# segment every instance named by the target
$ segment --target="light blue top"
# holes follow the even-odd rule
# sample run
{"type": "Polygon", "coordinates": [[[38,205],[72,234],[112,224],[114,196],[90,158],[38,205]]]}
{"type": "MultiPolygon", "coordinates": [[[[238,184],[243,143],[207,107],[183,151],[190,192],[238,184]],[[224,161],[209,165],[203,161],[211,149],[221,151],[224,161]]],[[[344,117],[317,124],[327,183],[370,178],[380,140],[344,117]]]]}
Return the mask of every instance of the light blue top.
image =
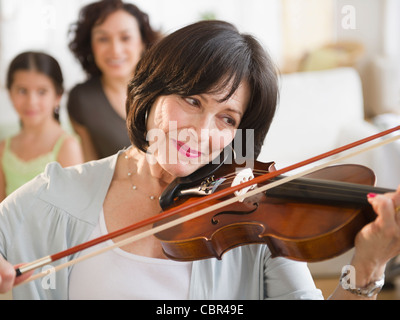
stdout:
{"type": "MultiPolygon", "coordinates": [[[[104,200],[113,176],[118,154],[107,158],[63,169],[58,163],[52,163],[47,166],[45,172],[23,186],[0,203],[0,253],[12,264],[35,261],[39,258],[59,252],[86,241],[97,224],[104,200]]],[[[190,299],[323,299],[321,291],[316,288],[306,264],[282,258],[272,258],[267,245],[249,245],[230,250],[219,260],[212,258],[193,263],[190,287],[190,299]]],[[[68,299],[68,277],[72,266],[55,273],[55,287],[49,286],[41,278],[13,289],[13,299],[68,299]]],[[[51,265],[56,266],[74,258],[74,255],[56,262],[51,265]]]]}

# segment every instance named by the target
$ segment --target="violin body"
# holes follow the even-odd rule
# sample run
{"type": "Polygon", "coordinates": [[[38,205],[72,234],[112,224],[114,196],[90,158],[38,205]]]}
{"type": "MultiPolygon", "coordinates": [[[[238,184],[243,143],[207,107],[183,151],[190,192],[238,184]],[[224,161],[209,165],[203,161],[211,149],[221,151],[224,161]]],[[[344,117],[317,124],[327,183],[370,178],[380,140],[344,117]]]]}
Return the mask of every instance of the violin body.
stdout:
{"type": "MultiPolygon", "coordinates": [[[[156,237],[161,240],[164,252],[168,258],[180,261],[189,261],[215,257],[220,259],[225,252],[238,246],[252,244],[267,244],[273,257],[280,256],[301,261],[315,262],[331,258],[341,254],[353,247],[355,237],[361,228],[375,219],[375,214],[367,201],[368,192],[385,192],[389,190],[374,188],[375,174],[368,168],[357,165],[338,165],[322,169],[304,177],[246,198],[217,210],[158,233],[156,237]]],[[[252,178],[252,174],[263,173],[274,169],[274,163],[263,163],[255,161],[254,168],[250,170],[244,166],[222,164],[213,168],[213,172],[199,180],[190,182],[185,181],[184,188],[175,182],[167,192],[169,199],[174,199],[173,206],[192,201],[199,197],[204,196],[211,190],[216,191],[252,178]],[[207,190],[204,195],[194,190],[207,190]]],[[[194,211],[194,209],[160,221],[157,225],[179,218],[194,211]]],[[[205,203],[195,209],[198,210],[225,199],[220,199],[205,203]]],[[[245,189],[242,195],[250,189],[245,189]]]]}

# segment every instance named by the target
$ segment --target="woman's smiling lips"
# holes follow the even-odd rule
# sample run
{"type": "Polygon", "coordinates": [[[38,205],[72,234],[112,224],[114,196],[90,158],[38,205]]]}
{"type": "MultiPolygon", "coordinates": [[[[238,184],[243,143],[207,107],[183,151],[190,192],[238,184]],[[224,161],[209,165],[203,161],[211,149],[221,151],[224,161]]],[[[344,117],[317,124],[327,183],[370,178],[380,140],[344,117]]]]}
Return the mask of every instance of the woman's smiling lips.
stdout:
{"type": "Polygon", "coordinates": [[[190,147],[186,146],[186,144],[184,142],[173,140],[174,144],[175,144],[178,151],[180,153],[189,158],[199,158],[202,154],[202,153],[195,150],[190,149],[190,147]]]}

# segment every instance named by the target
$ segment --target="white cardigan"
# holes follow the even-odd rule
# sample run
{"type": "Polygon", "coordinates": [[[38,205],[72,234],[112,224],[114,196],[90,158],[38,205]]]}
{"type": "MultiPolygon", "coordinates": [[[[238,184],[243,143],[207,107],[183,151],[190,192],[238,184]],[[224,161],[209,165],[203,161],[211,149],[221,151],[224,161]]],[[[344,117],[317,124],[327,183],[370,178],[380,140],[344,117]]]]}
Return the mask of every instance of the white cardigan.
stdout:
{"type": "MultiPolygon", "coordinates": [[[[98,221],[102,206],[114,173],[118,153],[111,157],[64,169],[57,163],[49,164],[44,173],[22,187],[5,199],[0,205],[0,252],[10,263],[15,264],[33,261],[45,256],[56,253],[86,241],[91,234],[98,221]]],[[[189,297],[193,299],[319,299],[323,298],[320,290],[316,289],[306,264],[282,258],[272,258],[267,245],[249,245],[229,250],[220,261],[214,258],[193,262],[189,297]]],[[[13,299],[68,299],[68,286],[71,267],[55,272],[55,286],[49,286],[40,279],[18,287],[13,290],[13,299]]],[[[75,257],[71,256],[51,265],[56,266],[75,257]]]]}

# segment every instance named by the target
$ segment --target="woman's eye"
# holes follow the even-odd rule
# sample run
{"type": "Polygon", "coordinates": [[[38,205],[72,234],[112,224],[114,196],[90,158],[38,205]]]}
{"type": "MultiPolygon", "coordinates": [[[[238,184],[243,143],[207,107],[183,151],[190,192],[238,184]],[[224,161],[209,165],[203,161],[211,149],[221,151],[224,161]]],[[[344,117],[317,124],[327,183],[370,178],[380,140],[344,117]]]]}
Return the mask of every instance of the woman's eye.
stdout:
{"type": "Polygon", "coordinates": [[[185,100],[187,103],[193,106],[197,106],[196,107],[200,106],[200,101],[194,98],[186,97],[185,100]]]}
{"type": "Polygon", "coordinates": [[[95,38],[95,41],[99,43],[104,43],[108,41],[108,38],[106,37],[99,37],[95,38]]]}
{"type": "Polygon", "coordinates": [[[230,117],[224,117],[224,120],[229,126],[236,127],[236,123],[237,124],[236,120],[230,117]]]}

